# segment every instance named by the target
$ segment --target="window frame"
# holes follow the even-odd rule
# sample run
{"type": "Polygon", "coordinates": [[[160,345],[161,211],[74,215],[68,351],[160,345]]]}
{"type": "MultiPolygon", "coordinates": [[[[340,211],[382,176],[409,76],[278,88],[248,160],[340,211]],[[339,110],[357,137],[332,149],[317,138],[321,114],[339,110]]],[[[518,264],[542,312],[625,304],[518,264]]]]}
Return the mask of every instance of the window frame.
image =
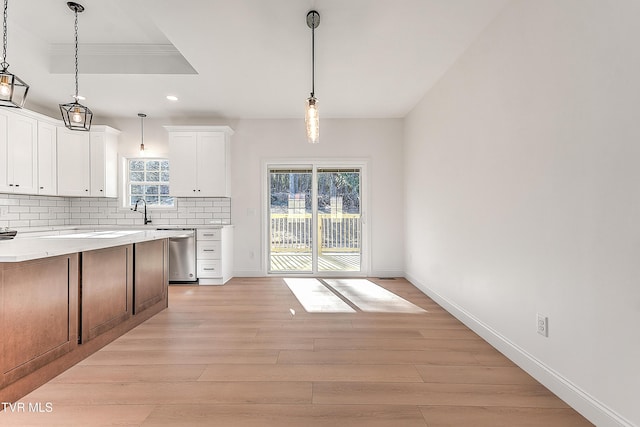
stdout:
{"type": "MultiPolygon", "coordinates": [[[[169,162],[169,158],[157,156],[159,157],[124,157],[123,170],[123,181],[124,185],[123,192],[124,196],[123,199],[122,208],[129,209],[135,205],[131,202],[131,198],[139,195],[131,194],[131,185],[167,185],[169,188],[169,192],[168,197],[171,197],[173,202],[171,205],[151,204],[147,205],[149,210],[175,210],[177,207],[177,201],[175,197],[170,195],[170,181],[131,181],[131,168],[130,163],[136,161],[140,161],[145,162],[145,170],[142,171],[146,173],[146,163],[150,161],[169,162]]],[[[140,195],[145,201],[148,196],[157,196],[159,202],[161,195],[159,192],[157,195],[147,194],[140,195]]],[[[169,165],[169,174],[171,173],[170,164],[169,165]]],[[[161,168],[158,171],[159,175],[162,170],[161,168]]]]}

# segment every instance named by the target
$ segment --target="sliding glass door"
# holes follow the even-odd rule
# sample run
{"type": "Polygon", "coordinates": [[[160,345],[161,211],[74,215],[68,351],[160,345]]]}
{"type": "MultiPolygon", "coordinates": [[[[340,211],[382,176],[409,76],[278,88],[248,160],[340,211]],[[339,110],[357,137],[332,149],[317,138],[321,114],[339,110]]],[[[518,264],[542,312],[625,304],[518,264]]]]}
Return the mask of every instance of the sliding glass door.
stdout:
{"type": "Polygon", "coordinates": [[[311,169],[270,169],[268,173],[269,177],[269,215],[270,241],[269,272],[292,272],[309,273],[313,272],[313,248],[312,181],[313,173],[311,169]]]}
{"type": "Polygon", "coordinates": [[[360,188],[361,176],[360,169],[332,168],[317,169],[317,207],[316,216],[317,220],[318,266],[318,272],[359,272],[361,268],[361,232],[360,188]]]}
{"type": "Polygon", "coordinates": [[[362,168],[350,168],[307,166],[276,168],[268,168],[268,236],[269,240],[268,271],[272,273],[305,273],[309,274],[342,273],[357,273],[362,271],[362,250],[363,236],[361,199],[362,177],[362,168]]]}

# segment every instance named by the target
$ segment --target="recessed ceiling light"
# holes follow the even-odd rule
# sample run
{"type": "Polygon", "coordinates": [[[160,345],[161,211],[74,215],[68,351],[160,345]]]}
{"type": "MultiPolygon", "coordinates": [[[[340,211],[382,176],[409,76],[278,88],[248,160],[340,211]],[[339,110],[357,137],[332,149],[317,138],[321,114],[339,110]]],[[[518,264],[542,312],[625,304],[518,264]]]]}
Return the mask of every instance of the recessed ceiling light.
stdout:
{"type": "Polygon", "coordinates": [[[179,98],[173,95],[167,95],[166,98],[167,99],[171,101],[177,101],[178,99],[179,98]]]}

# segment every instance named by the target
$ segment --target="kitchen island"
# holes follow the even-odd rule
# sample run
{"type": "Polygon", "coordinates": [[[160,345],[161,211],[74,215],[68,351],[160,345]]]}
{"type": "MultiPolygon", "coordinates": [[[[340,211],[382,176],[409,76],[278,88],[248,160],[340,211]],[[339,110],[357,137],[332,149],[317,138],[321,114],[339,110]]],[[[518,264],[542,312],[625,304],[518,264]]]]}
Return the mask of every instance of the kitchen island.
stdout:
{"type": "Polygon", "coordinates": [[[66,234],[52,233],[0,242],[0,328],[2,338],[0,342],[0,400],[6,402],[16,400],[152,316],[167,307],[168,261],[168,238],[185,234],[182,230],[118,229],[114,230],[76,230],[66,234]]]}

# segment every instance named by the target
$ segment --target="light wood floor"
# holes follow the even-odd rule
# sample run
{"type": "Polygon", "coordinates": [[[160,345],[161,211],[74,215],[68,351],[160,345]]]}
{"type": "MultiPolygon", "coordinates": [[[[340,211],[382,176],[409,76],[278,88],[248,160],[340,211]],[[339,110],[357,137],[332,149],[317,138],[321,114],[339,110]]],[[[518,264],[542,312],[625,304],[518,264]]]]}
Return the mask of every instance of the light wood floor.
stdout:
{"type": "Polygon", "coordinates": [[[41,404],[43,412],[0,413],[0,426],[235,426],[367,426],[429,426],[492,426],[585,426],[592,425],[405,280],[373,280],[380,285],[426,310],[422,313],[306,313],[281,278],[235,279],[223,286],[171,286],[168,308],[21,400],[41,404]],[[48,402],[53,412],[46,412],[48,402]]]}

